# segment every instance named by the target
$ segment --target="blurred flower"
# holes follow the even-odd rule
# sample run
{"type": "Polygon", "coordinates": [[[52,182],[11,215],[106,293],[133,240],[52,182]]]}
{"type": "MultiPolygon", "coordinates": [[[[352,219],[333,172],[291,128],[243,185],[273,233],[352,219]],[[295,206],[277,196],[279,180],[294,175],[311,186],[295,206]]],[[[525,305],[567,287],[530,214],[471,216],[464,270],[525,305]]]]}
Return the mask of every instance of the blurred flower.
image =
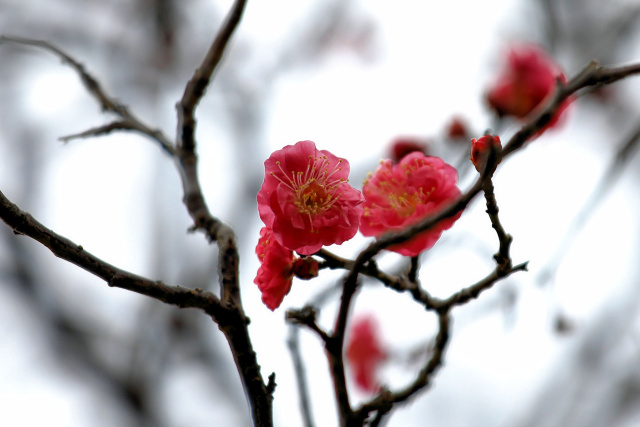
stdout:
{"type": "Polygon", "coordinates": [[[392,141],[391,145],[390,154],[393,163],[397,163],[405,156],[415,151],[420,152],[426,155],[428,152],[428,144],[426,140],[414,137],[399,137],[392,141]]]}
{"type": "Polygon", "coordinates": [[[466,139],[468,134],[468,128],[465,122],[459,117],[454,117],[448,125],[447,130],[447,134],[448,138],[453,140],[462,139],[466,139]]]}
{"type": "MultiPolygon", "coordinates": [[[[489,104],[499,116],[513,116],[519,118],[524,118],[555,92],[557,78],[564,83],[566,79],[560,68],[546,53],[541,47],[531,44],[520,44],[512,47],[508,52],[507,63],[505,68],[493,87],[488,91],[487,100],[489,104]]],[[[560,107],[557,113],[545,128],[550,128],[556,124],[561,114],[567,107],[572,100],[567,100],[560,107]]]]}
{"type": "Polygon", "coordinates": [[[287,249],[282,246],[274,239],[273,233],[268,227],[263,227],[260,232],[260,236],[259,241],[256,247],[256,252],[261,264],[254,282],[258,287],[262,293],[262,301],[272,311],[279,307],[285,297],[289,292],[291,288],[293,275],[293,265],[295,257],[292,251],[287,249]]]}
{"type": "Polygon", "coordinates": [[[301,141],[276,151],[265,161],[265,177],[264,182],[257,196],[259,214],[266,226],[272,229],[276,240],[286,248],[305,255],[312,254],[325,245],[340,244],[352,238],[357,231],[362,211],[362,194],[348,183],[349,163],[325,150],[317,150],[313,141],[301,141]]]}
{"type": "MultiPolygon", "coordinates": [[[[390,232],[402,230],[444,209],[460,196],[460,190],[456,187],[457,171],[438,157],[430,157],[418,152],[407,155],[396,166],[389,160],[383,160],[375,173],[369,176],[363,185],[364,203],[364,211],[360,228],[361,233],[366,236],[378,236],[390,232]]],[[[421,252],[432,247],[439,238],[444,230],[449,229],[460,216],[460,212],[453,217],[441,221],[433,228],[419,234],[408,241],[388,248],[390,250],[408,256],[416,256],[421,252]]]]}
{"type": "Polygon", "coordinates": [[[483,167],[487,160],[490,148],[492,145],[497,152],[502,148],[499,136],[486,135],[476,139],[471,139],[471,154],[470,159],[478,172],[481,172],[483,167]]]}
{"type": "Polygon", "coordinates": [[[355,320],[351,328],[346,348],[346,357],[354,374],[356,385],[363,390],[373,392],[377,391],[380,388],[377,380],[377,370],[380,364],[387,358],[387,354],[380,341],[378,335],[378,327],[373,317],[366,317],[355,320]]]}

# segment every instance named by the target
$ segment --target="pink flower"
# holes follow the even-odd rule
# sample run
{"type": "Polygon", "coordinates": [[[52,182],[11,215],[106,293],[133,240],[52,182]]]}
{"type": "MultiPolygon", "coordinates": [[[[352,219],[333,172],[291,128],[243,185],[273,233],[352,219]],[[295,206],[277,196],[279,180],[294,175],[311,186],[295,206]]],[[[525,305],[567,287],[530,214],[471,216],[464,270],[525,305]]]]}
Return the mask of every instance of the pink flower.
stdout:
{"type": "MultiPolygon", "coordinates": [[[[557,78],[566,83],[565,76],[559,67],[546,53],[542,48],[532,44],[520,44],[512,47],[508,53],[507,63],[505,68],[493,87],[488,91],[487,100],[490,106],[496,111],[499,116],[514,116],[518,118],[524,118],[535,109],[543,104],[555,91],[557,78]]],[[[546,128],[550,128],[556,124],[561,114],[567,107],[571,101],[567,100],[561,106],[546,128]]]]}
{"type": "Polygon", "coordinates": [[[293,265],[295,257],[292,251],[287,249],[282,246],[274,239],[273,232],[265,226],[260,230],[260,238],[256,248],[256,252],[261,264],[254,282],[258,287],[262,293],[262,301],[272,311],[279,307],[285,297],[289,292],[291,288],[293,276],[293,265]]]}
{"type": "Polygon", "coordinates": [[[470,159],[478,172],[481,172],[484,165],[486,163],[490,147],[493,145],[497,151],[502,149],[501,142],[499,136],[486,135],[476,139],[471,139],[471,154],[470,159]]]}
{"type": "Polygon", "coordinates": [[[302,141],[275,151],[265,162],[265,177],[264,182],[257,196],[259,215],[266,226],[272,229],[276,240],[284,247],[305,255],[313,254],[323,246],[342,243],[352,238],[357,231],[362,211],[362,196],[360,192],[348,184],[349,164],[347,160],[338,157],[325,150],[317,150],[313,141],[302,141]]]}
{"type": "Polygon", "coordinates": [[[387,354],[383,348],[378,336],[378,327],[373,317],[367,317],[355,320],[350,332],[346,348],[346,357],[353,371],[356,385],[363,390],[373,392],[379,390],[377,378],[377,371],[380,364],[387,358],[387,354]]]}
{"type": "Polygon", "coordinates": [[[413,137],[399,137],[394,140],[391,145],[390,156],[393,162],[396,163],[400,161],[404,157],[412,152],[418,151],[427,154],[428,150],[428,145],[426,140],[413,137]]]}
{"type": "MultiPolygon", "coordinates": [[[[389,160],[382,161],[376,172],[364,182],[363,193],[365,198],[363,218],[360,227],[361,233],[366,236],[379,236],[383,234],[402,230],[442,210],[458,198],[462,192],[456,187],[457,171],[438,157],[429,157],[417,151],[408,155],[395,165],[389,160]]],[[[460,216],[461,212],[453,217],[441,221],[433,228],[419,234],[407,242],[389,247],[389,250],[408,256],[415,256],[434,245],[444,230],[449,229],[460,216]]]]}

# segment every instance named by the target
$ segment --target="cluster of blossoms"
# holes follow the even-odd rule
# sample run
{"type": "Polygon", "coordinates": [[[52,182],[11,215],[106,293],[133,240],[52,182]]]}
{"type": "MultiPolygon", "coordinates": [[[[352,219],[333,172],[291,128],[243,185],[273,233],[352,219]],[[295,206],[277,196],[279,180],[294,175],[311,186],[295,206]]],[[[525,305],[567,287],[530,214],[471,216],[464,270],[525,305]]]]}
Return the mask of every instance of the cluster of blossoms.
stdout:
{"type": "MultiPolygon", "coordinates": [[[[508,52],[506,64],[501,74],[487,93],[487,101],[490,107],[500,116],[512,116],[519,119],[523,119],[540,106],[555,92],[557,81],[565,83],[567,79],[558,65],[538,46],[531,44],[514,45],[508,52]]],[[[546,128],[555,126],[564,110],[569,106],[571,100],[569,99],[562,104],[546,128]]]]}
{"type": "MultiPolygon", "coordinates": [[[[259,214],[265,225],[256,250],[261,266],[255,281],[262,293],[264,303],[272,310],[278,307],[290,289],[293,277],[309,278],[317,276],[317,262],[313,275],[297,272],[293,267],[304,262],[308,265],[313,262],[312,257],[297,259],[294,254],[311,255],[324,246],[342,243],[352,238],[359,229],[364,236],[379,236],[385,233],[401,230],[439,211],[459,197],[461,191],[456,187],[457,175],[455,169],[438,158],[425,155],[422,146],[416,146],[420,151],[412,151],[395,164],[390,160],[385,160],[374,174],[365,181],[362,194],[348,183],[349,162],[324,150],[318,150],[312,141],[301,141],[274,152],[265,162],[265,180],[257,196],[259,214]]],[[[409,241],[387,248],[403,255],[415,256],[434,245],[444,230],[450,228],[460,214],[442,221],[431,230],[421,233],[409,241]]]]}
{"type": "MultiPolygon", "coordinates": [[[[457,185],[457,170],[439,158],[427,155],[429,147],[424,140],[413,138],[399,138],[392,143],[391,159],[383,160],[377,170],[366,179],[361,193],[348,183],[350,167],[348,161],[325,150],[318,150],[313,141],[302,141],[275,151],[265,162],[265,178],[257,197],[259,215],[264,224],[256,250],[261,266],[255,281],[261,291],[264,303],[272,310],[278,307],[291,288],[293,276],[306,279],[317,276],[319,265],[311,256],[324,246],[340,244],[354,237],[358,230],[365,236],[379,237],[385,234],[401,231],[441,212],[457,200],[461,193],[457,185]]],[[[487,98],[490,105],[500,116],[509,115],[523,119],[554,93],[556,80],[565,81],[565,77],[555,63],[538,46],[520,45],[509,51],[507,67],[489,92],[487,98]]],[[[413,257],[434,246],[444,231],[452,227],[462,213],[458,212],[404,242],[387,248],[402,255],[413,257]]],[[[490,150],[500,151],[501,145],[499,136],[486,135],[471,141],[471,160],[478,171],[482,170],[490,150]]],[[[466,136],[466,126],[459,119],[450,125],[449,135],[452,139],[466,136]]],[[[565,106],[563,105],[547,127],[554,125],[565,106]]]]}

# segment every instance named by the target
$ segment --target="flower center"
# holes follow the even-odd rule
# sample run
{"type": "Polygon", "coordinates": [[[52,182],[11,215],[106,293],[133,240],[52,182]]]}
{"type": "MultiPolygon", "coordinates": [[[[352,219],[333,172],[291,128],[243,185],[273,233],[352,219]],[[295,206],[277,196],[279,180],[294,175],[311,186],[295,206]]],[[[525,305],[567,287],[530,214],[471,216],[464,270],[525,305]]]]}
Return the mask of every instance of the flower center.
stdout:
{"type": "Polygon", "coordinates": [[[275,162],[285,178],[285,179],[271,172],[272,175],[290,189],[294,195],[294,203],[300,214],[308,216],[312,226],[312,217],[328,210],[334,205],[341,195],[338,191],[339,185],[348,180],[341,178],[335,179],[331,177],[336,173],[341,170],[340,164],[342,159],[338,160],[337,164],[332,165],[326,156],[314,157],[310,155],[305,171],[290,171],[289,175],[283,170],[279,161],[275,162]]]}
{"type": "Polygon", "coordinates": [[[390,207],[396,211],[400,216],[407,217],[411,216],[415,211],[418,204],[424,203],[425,196],[421,187],[418,193],[414,193],[410,194],[405,191],[397,194],[391,193],[387,196],[390,207]]]}
{"type": "MultiPolygon", "coordinates": [[[[389,207],[395,211],[399,216],[407,218],[413,215],[416,210],[418,205],[427,203],[432,192],[433,188],[425,192],[423,186],[416,189],[408,189],[406,183],[395,177],[390,168],[383,168],[378,175],[378,179],[373,182],[374,187],[378,194],[385,197],[389,207]]],[[[404,174],[408,176],[418,168],[412,165],[403,165],[404,174]]],[[[365,216],[370,216],[369,208],[365,206],[365,216]]],[[[365,187],[369,184],[372,174],[364,182],[365,187]]]]}

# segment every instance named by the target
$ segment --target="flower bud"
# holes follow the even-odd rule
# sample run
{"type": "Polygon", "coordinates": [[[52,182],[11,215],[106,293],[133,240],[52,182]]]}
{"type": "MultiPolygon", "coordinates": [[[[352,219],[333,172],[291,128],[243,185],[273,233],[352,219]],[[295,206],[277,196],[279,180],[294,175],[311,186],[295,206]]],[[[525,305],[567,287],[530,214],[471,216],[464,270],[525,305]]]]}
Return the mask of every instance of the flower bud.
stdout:
{"type": "Polygon", "coordinates": [[[297,277],[304,280],[308,280],[314,278],[318,276],[319,269],[319,265],[317,261],[310,257],[297,258],[293,264],[293,274],[297,277]]]}
{"type": "Polygon", "coordinates": [[[501,142],[499,136],[486,135],[476,139],[471,139],[471,154],[470,159],[478,172],[481,172],[488,158],[491,148],[498,152],[502,149],[501,142]]]}

